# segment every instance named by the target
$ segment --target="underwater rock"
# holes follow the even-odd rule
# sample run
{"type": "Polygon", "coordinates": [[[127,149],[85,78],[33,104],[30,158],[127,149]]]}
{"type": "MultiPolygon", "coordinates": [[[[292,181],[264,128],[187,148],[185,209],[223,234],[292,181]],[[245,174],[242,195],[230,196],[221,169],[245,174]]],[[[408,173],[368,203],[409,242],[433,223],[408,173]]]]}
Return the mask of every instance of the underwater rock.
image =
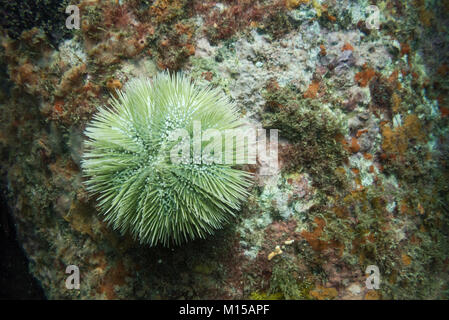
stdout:
{"type": "MultiPolygon", "coordinates": [[[[449,113],[447,1],[373,1],[379,7],[379,28],[370,23],[367,0],[342,1],[326,0],[189,1],[183,0],[132,1],[80,0],[81,30],[68,30],[64,27],[66,1],[2,1],[0,31],[0,147],[2,192],[16,224],[17,237],[29,260],[29,268],[48,299],[447,299],[449,249],[447,205],[448,199],[449,113]],[[180,71],[194,80],[198,89],[210,86],[232,99],[238,118],[256,128],[279,129],[279,140],[266,145],[279,150],[278,172],[267,176],[261,174],[260,162],[239,168],[255,175],[255,185],[247,190],[249,196],[226,227],[201,239],[167,249],[143,245],[107,226],[97,209],[109,192],[94,196],[86,191],[81,163],[85,128],[101,108],[110,109],[110,100],[134,78],[151,78],[163,71],[180,71]],[[80,291],[65,289],[66,266],[77,265],[81,273],[80,291]],[[365,271],[368,264],[380,267],[382,281],[379,290],[368,290],[365,271]]],[[[113,137],[105,137],[104,148],[108,151],[113,137]]],[[[120,163],[112,161],[111,171],[120,163]]],[[[177,191],[186,190],[181,182],[177,191]]],[[[212,194],[224,194],[218,188],[212,194]]]]}

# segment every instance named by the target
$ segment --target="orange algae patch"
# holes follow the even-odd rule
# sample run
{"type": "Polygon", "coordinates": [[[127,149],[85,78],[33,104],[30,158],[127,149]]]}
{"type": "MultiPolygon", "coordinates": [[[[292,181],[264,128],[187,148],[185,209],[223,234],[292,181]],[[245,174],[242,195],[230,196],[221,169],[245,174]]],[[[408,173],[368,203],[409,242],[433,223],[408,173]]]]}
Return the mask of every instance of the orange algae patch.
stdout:
{"type": "Polygon", "coordinates": [[[190,55],[188,56],[194,55],[196,50],[195,46],[191,44],[187,44],[185,47],[187,51],[187,55],[190,55]]]}
{"type": "Polygon", "coordinates": [[[106,84],[108,89],[109,90],[114,92],[116,90],[120,90],[122,87],[122,83],[117,79],[109,79],[106,84]]]}
{"type": "Polygon", "coordinates": [[[310,99],[316,98],[320,85],[319,81],[313,80],[311,84],[309,85],[308,89],[304,94],[304,98],[312,98],[310,99]]]}
{"type": "Polygon", "coordinates": [[[419,236],[413,235],[410,240],[410,243],[417,245],[421,244],[422,240],[418,237],[419,236]]]}
{"type": "Polygon", "coordinates": [[[319,285],[317,285],[315,289],[314,289],[309,293],[312,298],[319,300],[330,300],[335,298],[339,295],[338,294],[337,290],[334,288],[327,288],[323,286],[319,285]]]}
{"type": "Polygon", "coordinates": [[[302,4],[306,4],[309,3],[310,0],[286,0],[286,7],[290,10],[295,8],[302,4]]]}
{"type": "Polygon", "coordinates": [[[258,27],[260,25],[255,21],[251,21],[250,25],[251,29],[252,27],[253,29],[258,27]]]}
{"type": "Polygon", "coordinates": [[[410,45],[407,43],[401,43],[401,56],[408,55],[410,55],[411,49],[410,45]]]}
{"type": "Polygon", "coordinates": [[[312,248],[313,250],[318,251],[323,251],[330,248],[336,248],[340,250],[340,257],[343,253],[343,248],[344,250],[344,246],[335,241],[325,241],[320,239],[324,231],[325,224],[326,224],[325,220],[319,217],[315,217],[314,222],[317,226],[312,232],[306,231],[301,231],[301,236],[306,239],[306,240],[312,248]]]}
{"type": "Polygon", "coordinates": [[[321,243],[322,241],[318,239],[321,235],[323,231],[325,224],[325,220],[321,218],[315,216],[314,221],[314,222],[317,226],[312,232],[304,231],[301,232],[301,234],[309,243],[315,251],[320,251],[321,249],[322,244],[321,243]]]}
{"type": "Polygon", "coordinates": [[[105,294],[107,299],[118,299],[114,288],[116,286],[121,286],[126,284],[125,277],[129,275],[121,261],[120,260],[116,266],[109,269],[101,284],[98,289],[97,292],[101,294],[105,294]]]}
{"type": "Polygon", "coordinates": [[[322,56],[326,56],[327,54],[327,52],[325,47],[322,43],[320,46],[320,55],[322,56]]]}
{"type": "Polygon", "coordinates": [[[56,113],[61,114],[63,112],[63,108],[64,102],[63,100],[55,100],[54,105],[54,111],[55,109],[56,113]]]}
{"type": "Polygon", "coordinates": [[[389,76],[388,80],[390,83],[394,83],[398,81],[399,76],[399,72],[400,71],[396,70],[395,71],[394,70],[390,76],[389,76]]]}
{"type": "Polygon", "coordinates": [[[393,93],[392,98],[392,110],[396,113],[398,113],[400,109],[401,103],[402,101],[400,97],[397,93],[393,93]]]}
{"type": "Polygon", "coordinates": [[[106,84],[107,89],[117,98],[118,96],[116,90],[120,90],[121,89],[123,85],[122,84],[118,79],[109,79],[106,84]]]}
{"type": "Polygon", "coordinates": [[[365,295],[365,300],[381,300],[381,294],[376,290],[369,290],[365,295]]]}
{"type": "Polygon", "coordinates": [[[201,76],[205,79],[205,80],[210,81],[213,79],[213,73],[209,71],[205,72],[202,72],[201,76]]]}
{"type": "Polygon", "coordinates": [[[364,133],[368,132],[368,129],[360,129],[362,130],[358,130],[356,134],[357,139],[358,138],[364,133]]]}
{"type": "Polygon", "coordinates": [[[336,22],[337,18],[336,17],[332,15],[328,15],[327,17],[329,21],[334,22],[336,22]]]}
{"type": "Polygon", "coordinates": [[[186,37],[191,38],[193,35],[193,31],[191,27],[185,24],[182,23],[178,23],[175,25],[175,29],[178,34],[182,34],[188,36],[186,37]]]}
{"type": "Polygon", "coordinates": [[[347,143],[343,134],[339,133],[335,136],[335,141],[339,143],[340,143],[345,146],[346,144],[347,146],[347,143]]]}
{"type": "Polygon", "coordinates": [[[346,42],[343,46],[341,50],[342,52],[345,51],[349,50],[350,51],[354,51],[354,49],[352,45],[350,43],[346,42]]]}
{"type": "Polygon", "coordinates": [[[376,73],[374,69],[370,68],[369,68],[365,65],[363,70],[359,72],[355,75],[355,80],[361,88],[362,87],[366,87],[371,80],[375,77],[376,73]]]}
{"type": "Polygon", "coordinates": [[[360,244],[371,243],[375,243],[375,239],[374,234],[372,234],[369,230],[365,230],[363,234],[360,242],[362,243],[360,244]]]}
{"type": "Polygon", "coordinates": [[[405,200],[403,200],[400,204],[399,210],[401,214],[410,214],[414,213],[412,211],[407,204],[405,200]]]}
{"type": "Polygon", "coordinates": [[[383,126],[382,129],[383,140],[382,145],[382,149],[386,152],[391,155],[401,155],[408,149],[411,139],[415,139],[421,142],[425,140],[425,136],[422,131],[422,127],[419,119],[416,115],[412,114],[406,117],[402,126],[392,129],[388,126],[383,126]]]}
{"type": "Polygon", "coordinates": [[[440,107],[441,116],[443,117],[447,117],[449,114],[449,108],[444,107],[440,107]]]}
{"type": "Polygon", "coordinates": [[[360,146],[357,139],[353,137],[350,144],[349,149],[352,153],[356,153],[360,150],[360,146]]]}
{"type": "Polygon", "coordinates": [[[403,264],[406,266],[410,265],[412,261],[412,258],[409,256],[405,254],[402,254],[401,259],[403,264]]]}
{"type": "Polygon", "coordinates": [[[158,22],[165,22],[171,19],[176,16],[177,12],[183,9],[183,2],[179,0],[156,0],[150,8],[149,11],[150,15],[155,17],[158,22]]]}

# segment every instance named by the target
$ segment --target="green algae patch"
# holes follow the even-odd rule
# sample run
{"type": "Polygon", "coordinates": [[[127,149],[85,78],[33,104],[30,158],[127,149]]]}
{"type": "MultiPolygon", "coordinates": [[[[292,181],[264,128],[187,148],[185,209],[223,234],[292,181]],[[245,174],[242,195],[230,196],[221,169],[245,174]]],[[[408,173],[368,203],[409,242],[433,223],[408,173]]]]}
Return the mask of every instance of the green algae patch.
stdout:
{"type": "Polygon", "coordinates": [[[290,172],[303,169],[312,176],[315,185],[326,192],[331,192],[338,188],[343,188],[344,180],[336,173],[336,169],[341,166],[346,157],[346,152],[339,140],[343,134],[343,129],[339,116],[334,114],[330,109],[314,99],[304,99],[298,91],[288,86],[282,88],[274,81],[270,81],[263,95],[266,101],[265,109],[262,115],[262,122],[265,128],[279,128],[280,136],[287,139],[291,143],[280,151],[280,157],[285,159],[285,171],[290,172]]]}

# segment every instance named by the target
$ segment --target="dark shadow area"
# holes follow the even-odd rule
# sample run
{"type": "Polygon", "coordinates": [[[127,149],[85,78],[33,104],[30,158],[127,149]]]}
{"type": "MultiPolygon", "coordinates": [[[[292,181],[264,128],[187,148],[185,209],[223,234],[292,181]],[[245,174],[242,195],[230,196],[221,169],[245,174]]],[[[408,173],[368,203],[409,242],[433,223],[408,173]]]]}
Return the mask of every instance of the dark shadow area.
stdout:
{"type": "Polygon", "coordinates": [[[0,299],[15,299],[19,300],[32,299],[45,299],[44,293],[38,282],[30,273],[28,267],[28,260],[22,248],[17,239],[15,223],[7,205],[4,193],[0,188],[0,299]]]}
{"type": "Polygon", "coordinates": [[[69,15],[64,12],[70,1],[68,0],[22,0],[18,1],[0,0],[0,26],[4,28],[10,37],[17,39],[23,31],[29,30],[35,27],[39,28],[44,31],[52,44],[56,46],[61,40],[71,38],[72,32],[65,25],[65,20],[69,15]]]}

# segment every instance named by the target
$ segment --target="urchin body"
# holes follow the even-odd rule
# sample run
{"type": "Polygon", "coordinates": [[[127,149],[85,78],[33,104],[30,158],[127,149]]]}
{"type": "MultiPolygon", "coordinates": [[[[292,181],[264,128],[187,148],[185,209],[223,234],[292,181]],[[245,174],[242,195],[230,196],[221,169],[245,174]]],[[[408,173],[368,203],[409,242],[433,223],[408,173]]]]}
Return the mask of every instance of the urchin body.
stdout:
{"type": "Polygon", "coordinates": [[[200,122],[204,129],[226,130],[235,128],[240,125],[235,107],[219,90],[210,88],[200,89],[185,76],[162,73],[151,79],[135,79],[130,81],[123,92],[118,92],[118,98],[112,98],[112,108],[101,107],[87,127],[85,133],[88,138],[85,144],[86,149],[82,163],[88,191],[98,195],[98,207],[110,224],[123,233],[129,232],[142,243],[153,245],[161,244],[167,246],[180,243],[197,238],[203,238],[223,226],[240,206],[241,201],[247,196],[247,189],[250,185],[249,174],[225,164],[213,163],[173,163],[170,158],[170,150],[177,143],[170,138],[170,134],[177,129],[184,129],[192,133],[193,122],[200,122]]]}

